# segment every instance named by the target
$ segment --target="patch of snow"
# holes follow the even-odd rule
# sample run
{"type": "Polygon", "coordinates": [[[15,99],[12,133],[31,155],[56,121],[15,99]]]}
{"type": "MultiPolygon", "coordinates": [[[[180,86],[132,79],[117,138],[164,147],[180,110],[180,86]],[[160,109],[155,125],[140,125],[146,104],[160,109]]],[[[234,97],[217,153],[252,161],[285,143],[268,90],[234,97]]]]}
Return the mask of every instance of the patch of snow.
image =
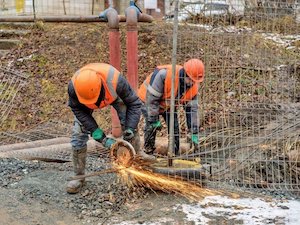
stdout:
{"type": "Polygon", "coordinates": [[[204,199],[204,200],[195,205],[187,204],[181,204],[182,210],[186,215],[188,221],[193,221],[197,225],[208,224],[211,220],[212,217],[222,217],[222,221],[233,220],[243,221],[244,224],[251,225],[263,225],[263,224],[276,222],[283,223],[287,225],[296,225],[300,224],[300,201],[292,200],[286,201],[273,199],[271,202],[256,198],[253,199],[247,198],[234,199],[222,196],[211,196],[204,199]]]}
{"type": "Polygon", "coordinates": [[[287,48],[292,48],[295,46],[291,46],[292,43],[296,41],[300,41],[300,35],[284,35],[273,33],[262,33],[262,35],[266,40],[270,40],[279,45],[283,46],[287,48]]]}
{"type": "Polygon", "coordinates": [[[116,223],[116,224],[121,225],[142,225],[140,224],[145,225],[160,225],[165,223],[167,224],[171,224],[175,221],[173,219],[167,218],[161,218],[157,219],[157,221],[141,222],[142,221],[138,222],[128,221],[124,221],[120,223],[116,223]]]}
{"type": "Polygon", "coordinates": [[[33,56],[33,54],[30,55],[22,58],[17,59],[18,62],[22,62],[28,60],[30,60],[33,56]]]}
{"type": "MultiPolygon", "coordinates": [[[[300,35],[286,35],[275,33],[261,33],[262,37],[266,40],[269,40],[280,46],[282,46],[286,48],[287,49],[294,49],[298,47],[291,45],[295,42],[300,41],[300,35]]],[[[185,25],[203,28],[204,29],[210,32],[215,33],[233,33],[238,34],[245,33],[249,33],[253,31],[251,28],[245,27],[227,26],[223,26],[215,27],[208,25],[198,24],[184,23],[180,23],[180,25],[186,26],[185,25]]]]}

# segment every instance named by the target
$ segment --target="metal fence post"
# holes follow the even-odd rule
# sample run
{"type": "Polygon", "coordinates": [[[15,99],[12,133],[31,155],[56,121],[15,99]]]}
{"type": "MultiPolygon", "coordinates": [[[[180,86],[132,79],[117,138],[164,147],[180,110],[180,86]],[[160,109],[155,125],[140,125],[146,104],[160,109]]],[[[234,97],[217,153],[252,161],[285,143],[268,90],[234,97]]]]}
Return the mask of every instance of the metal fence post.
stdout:
{"type": "MultiPolygon", "coordinates": [[[[170,111],[169,136],[170,134],[169,140],[168,153],[169,157],[173,155],[172,154],[174,150],[174,144],[175,140],[174,135],[174,123],[175,103],[175,95],[174,91],[175,87],[175,75],[176,63],[177,45],[178,25],[178,0],[176,0],[175,3],[174,23],[173,30],[173,39],[172,58],[172,73],[171,92],[171,100],[170,111]]],[[[172,166],[172,160],[169,159],[169,166],[172,166]]]]}
{"type": "Polygon", "coordinates": [[[35,4],[35,0],[33,0],[33,4],[31,5],[33,5],[33,9],[34,21],[36,21],[36,17],[35,4]]]}

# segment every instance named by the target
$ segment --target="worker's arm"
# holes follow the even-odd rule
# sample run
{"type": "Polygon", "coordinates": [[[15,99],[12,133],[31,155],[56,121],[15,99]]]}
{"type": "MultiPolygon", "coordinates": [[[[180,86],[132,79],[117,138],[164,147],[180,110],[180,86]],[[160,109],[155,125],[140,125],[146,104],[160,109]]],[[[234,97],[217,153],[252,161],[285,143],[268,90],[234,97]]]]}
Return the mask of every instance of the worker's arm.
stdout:
{"type": "Polygon", "coordinates": [[[165,69],[162,69],[157,72],[155,70],[150,80],[150,84],[148,85],[146,97],[146,104],[148,115],[148,122],[152,123],[158,121],[159,121],[159,117],[160,101],[163,95],[164,91],[165,80],[167,72],[165,69]]]}
{"type": "Polygon", "coordinates": [[[120,75],[118,79],[118,82],[116,91],[118,95],[126,106],[127,109],[126,114],[125,129],[137,129],[138,124],[140,119],[141,112],[141,108],[142,104],[139,98],[135,92],[131,87],[126,79],[121,75],[120,75]]]}
{"type": "Polygon", "coordinates": [[[193,134],[198,134],[199,128],[199,124],[198,107],[198,103],[197,96],[195,96],[192,100],[187,103],[186,103],[185,107],[186,117],[187,124],[189,131],[193,134]]]}
{"type": "Polygon", "coordinates": [[[92,114],[93,110],[90,109],[84,105],[80,103],[78,99],[72,82],[70,81],[68,86],[68,90],[69,100],[68,104],[71,109],[76,117],[82,124],[86,129],[92,133],[98,128],[98,126],[95,120],[92,116],[92,114]]]}

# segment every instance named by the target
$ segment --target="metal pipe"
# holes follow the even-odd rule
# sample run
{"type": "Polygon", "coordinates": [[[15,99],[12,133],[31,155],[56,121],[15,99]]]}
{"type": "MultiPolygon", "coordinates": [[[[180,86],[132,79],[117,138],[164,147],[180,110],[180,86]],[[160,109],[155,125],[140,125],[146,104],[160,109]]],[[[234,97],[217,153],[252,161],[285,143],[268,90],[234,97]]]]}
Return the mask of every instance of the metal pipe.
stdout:
{"type": "MultiPolygon", "coordinates": [[[[58,159],[62,157],[66,154],[68,154],[69,155],[72,151],[72,147],[71,143],[63,143],[59,144],[52,144],[47,146],[31,147],[13,150],[11,151],[0,152],[0,158],[18,158],[25,159],[44,158],[54,158],[58,159]]],[[[95,151],[95,150],[99,151],[104,150],[103,146],[97,142],[93,140],[89,140],[87,143],[87,147],[89,151],[95,151]]]]}
{"type": "Polygon", "coordinates": [[[138,21],[152,22],[153,18],[150,16],[146,14],[141,13],[141,12],[135,5],[133,1],[130,1],[130,5],[125,11],[126,22],[127,32],[126,44],[127,48],[127,78],[132,87],[136,92],[138,88],[138,26],[137,28],[138,21]]]}
{"type": "MultiPolygon", "coordinates": [[[[35,18],[32,16],[1,16],[0,18],[0,22],[33,22],[37,21],[50,22],[68,22],[77,23],[96,22],[107,22],[107,20],[100,18],[97,16],[40,16],[35,18]]],[[[146,14],[140,14],[139,19],[138,17],[138,22],[145,22],[149,23],[153,21],[152,17],[146,14]]],[[[122,15],[118,15],[119,21],[120,22],[126,22],[126,17],[122,15]]]]}
{"type": "MultiPolygon", "coordinates": [[[[46,22],[91,22],[107,22],[106,20],[102,19],[101,19],[97,16],[40,16],[35,18],[32,16],[2,16],[4,17],[0,17],[0,22],[33,22],[36,20],[46,22]]],[[[123,19],[125,22],[125,17],[123,19]]]]}
{"type": "MultiPolygon", "coordinates": [[[[138,87],[137,64],[137,27],[138,15],[135,7],[130,6],[126,11],[127,35],[127,59],[128,75],[128,80],[135,91],[138,87]]],[[[117,12],[114,8],[110,7],[98,16],[107,21],[108,21],[109,31],[110,61],[111,65],[120,71],[121,59],[120,32],[119,34],[119,21],[120,19],[117,12]]],[[[112,125],[112,135],[115,137],[119,137],[122,135],[122,131],[119,119],[117,113],[113,107],[111,107],[112,125]]],[[[148,17],[143,15],[142,20],[149,21],[153,21],[148,17]]]]}
{"type": "Polygon", "coordinates": [[[138,17],[140,13],[134,6],[130,6],[126,9],[125,14],[126,18],[127,36],[126,42],[127,50],[127,78],[130,84],[135,91],[137,91],[138,87],[138,59],[137,55],[138,49],[138,33],[137,29],[138,17]]]}
{"type": "MultiPolygon", "coordinates": [[[[99,15],[99,17],[104,19],[108,21],[109,33],[109,48],[110,60],[110,64],[120,71],[121,63],[121,47],[120,40],[119,23],[119,19],[117,11],[114,8],[110,7],[99,15]]],[[[111,107],[112,129],[112,135],[115,137],[120,137],[122,134],[122,130],[119,118],[116,111],[113,107],[111,107]]]]}
{"type": "Polygon", "coordinates": [[[70,142],[70,138],[66,137],[61,137],[59,138],[48,139],[42,140],[32,141],[30,142],[20,143],[4,145],[0,146],[0,152],[3,152],[17,150],[28,148],[32,148],[44,146],[56,144],[68,143],[70,142]]]}
{"type": "MultiPolygon", "coordinates": [[[[174,19],[173,38],[172,60],[172,73],[171,92],[171,96],[170,115],[170,119],[169,136],[170,134],[169,144],[168,155],[171,157],[174,150],[175,139],[174,136],[174,124],[175,104],[175,84],[176,62],[177,46],[178,26],[178,0],[176,0],[175,3],[174,19]]],[[[172,159],[168,160],[170,167],[173,164],[172,159]]]]}
{"type": "Polygon", "coordinates": [[[138,17],[138,22],[145,22],[149,23],[153,22],[153,17],[147,14],[141,13],[140,13],[138,17]]]}

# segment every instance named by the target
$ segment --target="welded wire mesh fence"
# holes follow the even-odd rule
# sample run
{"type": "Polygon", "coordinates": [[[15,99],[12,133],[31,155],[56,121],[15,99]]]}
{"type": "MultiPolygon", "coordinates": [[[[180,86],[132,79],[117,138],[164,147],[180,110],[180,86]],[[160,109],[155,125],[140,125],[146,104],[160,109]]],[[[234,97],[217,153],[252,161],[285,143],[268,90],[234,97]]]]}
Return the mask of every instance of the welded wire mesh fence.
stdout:
{"type": "MultiPolygon", "coordinates": [[[[300,153],[300,104],[299,100],[300,86],[299,42],[300,38],[299,33],[300,29],[298,2],[281,2],[265,1],[260,4],[255,4],[249,1],[226,1],[222,2],[208,1],[209,2],[181,5],[179,12],[179,22],[177,61],[181,65],[190,58],[198,58],[204,61],[205,67],[205,77],[204,82],[200,83],[197,97],[199,122],[200,131],[197,133],[199,144],[192,150],[180,153],[180,158],[187,157],[191,159],[201,158],[203,164],[207,163],[211,165],[212,173],[210,184],[216,186],[222,186],[226,183],[234,186],[299,191],[300,153]]],[[[181,107],[180,99],[183,94],[179,91],[175,102],[179,116],[179,137],[190,141],[192,135],[186,125],[188,117],[184,114],[193,116],[189,107],[181,107]]],[[[167,17],[171,25],[173,21],[172,11],[167,17]]]]}
{"type": "Polygon", "coordinates": [[[22,16],[26,15],[27,16],[34,15],[38,16],[41,15],[62,16],[66,15],[71,16],[79,16],[94,15],[98,15],[100,11],[104,10],[105,0],[0,0],[0,16],[22,16]]]}
{"type": "MultiPolygon", "coordinates": [[[[31,15],[40,16],[83,16],[98,15],[102,11],[109,6],[113,6],[120,14],[125,14],[125,10],[129,5],[130,0],[66,0],[0,0],[0,16],[33,16],[31,15]]],[[[145,2],[144,1],[140,1],[137,3],[142,10],[145,2]]]]}
{"type": "MultiPolygon", "coordinates": [[[[50,120],[49,121],[39,124],[29,129],[19,132],[12,131],[0,132],[0,158],[7,158],[34,159],[51,162],[53,161],[60,162],[71,161],[71,148],[70,139],[72,127],[72,124],[65,123],[60,121],[50,120]]],[[[104,148],[102,145],[94,141],[91,140],[87,142],[88,148],[88,155],[98,157],[105,160],[109,159],[109,150],[104,148]]]]}
{"type": "MultiPolygon", "coordinates": [[[[205,3],[185,4],[180,4],[179,13],[179,22],[177,45],[177,64],[183,65],[185,61],[191,58],[200,58],[205,64],[205,80],[199,84],[199,90],[195,101],[189,101],[185,108],[178,99],[188,88],[183,86],[183,91],[178,95],[175,103],[177,110],[179,127],[177,136],[180,140],[179,158],[188,158],[196,161],[200,158],[202,164],[210,164],[212,175],[209,179],[208,184],[222,187],[226,184],[235,186],[253,188],[262,188],[270,190],[299,191],[300,155],[300,123],[299,119],[300,109],[300,87],[299,83],[300,75],[300,51],[299,2],[277,2],[265,1],[259,4],[249,1],[216,2],[210,1],[205,3]],[[192,120],[191,126],[195,125],[199,130],[197,134],[199,145],[191,145],[191,132],[187,125],[187,119],[195,118],[190,109],[196,104],[198,112],[199,122],[192,120]]],[[[140,57],[150,61],[156,59],[156,65],[163,64],[171,64],[170,57],[172,50],[173,15],[171,11],[166,17],[168,23],[158,30],[157,41],[149,40],[149,48],[154,44],[160,45],[159,59],[148,58],[145,49],[140,49],[140,57]]],[[[55,129],[45,130],[36,129],[16,134],[8,132],[1,134],[0,144],[31,141],[64,136],[69,132],[59,130],[55,125],[55,129]]],[[[84,15],[85,7],[88,14],[92,14],[91,6],[87,7],[83,6],[78,8],[69,6],[69,12],[61,2],[51,1],[63,16],[66,10],[67,15],[84,15]]],[[[1,16],[5,12],[15,14],[15,11],[11,11],[7,1],[2,1],[1,16]]],[[[51,10],[44,11],[37,6],[36,13],[51,14],[51,10]]],[[[168,132],[164,129],[157,135],[166,138],[168,132]]],[[[151,74],[151,68],[147,68],[146,74],[151,74]]],[[[33,10],[19,13],[32,14],[33,10]]],[[[186,169],[186,165],[175,165],[186,169]]],[[[36,4],[46,4],[44,0],[36,4]]],[[[189,180],[194,180],[195,176],[190,176],[189,180]]],[[[157,140],[157,145],[164,141],[157,140]]],[[[168,110],[164,116],[168,118],[168,110]]],[[[79,4],[85,4],[84,0],[79,4]]]]}
{"type": "Polygon", "coordinates": [[[24,85],[26,82],[27,75],[23,73],[16,71],[11,70],[7,68],[3,67],[4,68],[0,68],[0,109],[1,107],[0,114],[0,126],[4,122],[13,107],[17,107],[14,104],[14,100],[16,96],[20,90],[24,85]]]}
{"type": "Polygon", "coordinates": [[[62,137],[70,137],[72,126],[69,124],[61,122],[62,121],[49,120],[49,121],[39,124],[29,129],[19,132],[8,131],[0,133],[0,145],[14,144],[17,143],[30,142],[34,141],[50,139],[62,137]]]}

